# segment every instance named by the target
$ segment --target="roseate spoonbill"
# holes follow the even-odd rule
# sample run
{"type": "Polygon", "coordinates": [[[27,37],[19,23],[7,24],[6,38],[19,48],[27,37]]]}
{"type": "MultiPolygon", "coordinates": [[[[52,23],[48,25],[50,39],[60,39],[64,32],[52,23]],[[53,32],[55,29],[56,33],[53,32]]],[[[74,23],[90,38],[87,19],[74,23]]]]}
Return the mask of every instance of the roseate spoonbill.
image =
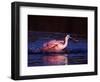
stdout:
{"type": "Polygon", "coordinates": [[[64,41],[62,40],[52,40],[43,44],[42,50],[44,51],[51,52],[60,52],[61,51],[68,46],[68,40],[71,38],[70,35],[68,35],[66,36],[64,41]]]}

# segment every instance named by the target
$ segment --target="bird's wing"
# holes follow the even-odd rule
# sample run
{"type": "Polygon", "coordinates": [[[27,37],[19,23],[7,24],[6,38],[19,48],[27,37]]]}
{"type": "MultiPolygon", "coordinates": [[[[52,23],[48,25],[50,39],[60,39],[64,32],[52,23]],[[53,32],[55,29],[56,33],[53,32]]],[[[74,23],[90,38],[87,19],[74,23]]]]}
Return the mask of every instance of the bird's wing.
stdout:
{"type": "Polygon", "coordinates": [[[58,44],[56,44],[48,46],[49,49],[56,47],[58,44]]]}
{"type": "Polygon", "coordinates": [[[52,40],[47,43],[50,44],[56,43],[56,40],[52,40]]]}
{"type": "Polygon", "coordinates": [[[56,42],[63,43],[65,42],[63,40],[60,40],[56,42]]]}
{"type": "Polygon", "coordinates": [[[48,43],[47,46],[49,48],[53,48],[57,46],[58,45],[60,44],[58,42],[54,42],[52,43],[48,43]]]}
{"type": "Polygon", "coordinates": [[[43,44],[43,47],[53,46],[56,42],[56,40],[52,40],[50,41],[49,41],[43,44]]]}

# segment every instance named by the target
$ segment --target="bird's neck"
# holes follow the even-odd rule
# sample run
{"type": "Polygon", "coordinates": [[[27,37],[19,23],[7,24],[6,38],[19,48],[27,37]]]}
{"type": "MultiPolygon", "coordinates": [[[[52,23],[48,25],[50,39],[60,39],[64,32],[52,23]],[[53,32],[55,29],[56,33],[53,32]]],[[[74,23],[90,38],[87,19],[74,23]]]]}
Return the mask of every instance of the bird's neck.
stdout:
{"type": "Polygon", "coordinates": [[[65,38],[65,42],[63,46],[64,48],[67,47],[68,43],[68,38],[65,38]]]}

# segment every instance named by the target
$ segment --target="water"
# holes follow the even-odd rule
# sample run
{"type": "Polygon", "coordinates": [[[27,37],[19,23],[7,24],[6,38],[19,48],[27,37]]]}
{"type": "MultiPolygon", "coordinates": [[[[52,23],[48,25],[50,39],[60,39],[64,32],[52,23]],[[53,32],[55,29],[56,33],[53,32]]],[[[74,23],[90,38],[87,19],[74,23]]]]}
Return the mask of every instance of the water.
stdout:
{"type": "Polygon", "coordinates": [[[84,38],[78,38],[78,42],[75,42],[71,40],[69,40],[68,47],[63,50],[63,52],[44,52],[40,50],[45,42],[47,42],[54,39],[58,39],[58,40],[63,38],[65,37],[65,33],[52,33],[36,32],[29,32],[28,37],[28,64],[29,68],[31,66],[45,66],[60,65],[74,65],[81,64],[85,64],[89,63],[87,61],[87,40],[84,38]]]}

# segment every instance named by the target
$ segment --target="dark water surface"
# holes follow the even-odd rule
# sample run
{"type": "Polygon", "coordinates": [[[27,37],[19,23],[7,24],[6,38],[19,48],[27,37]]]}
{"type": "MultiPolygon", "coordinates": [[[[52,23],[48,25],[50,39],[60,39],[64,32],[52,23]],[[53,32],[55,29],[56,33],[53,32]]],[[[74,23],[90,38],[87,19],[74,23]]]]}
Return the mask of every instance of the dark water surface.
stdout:
{"type": "Polygon", "coordinates": [[[47,42],[54,39],[58,40],[62,39],[63,40],[65,36],[65,33],[52,33],[36,32],[29,32],[28,35],[28,66],[43,66],[58,65],[67,65],[65,64],[70,65],[85,64],[87,64],[87,40],[84,38],[79,37],[79,39],[77,36],[78,42],[75,42],[71,40],[69,40],[68,47],[63,50],[63,52],[56,53],[54,52],[50,53],[49,51],[49,53],[40,51],[40,50],[45,42],[47,42]]]}

